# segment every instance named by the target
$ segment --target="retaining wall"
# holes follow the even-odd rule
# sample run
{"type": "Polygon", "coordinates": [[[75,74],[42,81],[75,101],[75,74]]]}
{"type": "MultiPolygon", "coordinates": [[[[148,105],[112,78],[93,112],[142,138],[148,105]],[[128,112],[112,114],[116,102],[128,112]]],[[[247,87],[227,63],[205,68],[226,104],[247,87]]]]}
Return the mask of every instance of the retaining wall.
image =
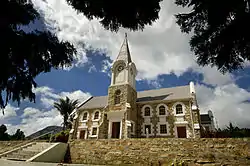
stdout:
{"type": "Polygon", "coordinates": [[[172,165],[173,163],[185,165],[228,165],[250,165],[250,138],[238,139],[234,139],[228,138],[224,139],[211,139],[207,138],[193,139],[160,138],[155,138],[153,139],[137,139],[115,140],[72,140],[69,142],[71,159],[72,163],[90,164],[121,165],[133,164],[134,165],[172,165]]]}

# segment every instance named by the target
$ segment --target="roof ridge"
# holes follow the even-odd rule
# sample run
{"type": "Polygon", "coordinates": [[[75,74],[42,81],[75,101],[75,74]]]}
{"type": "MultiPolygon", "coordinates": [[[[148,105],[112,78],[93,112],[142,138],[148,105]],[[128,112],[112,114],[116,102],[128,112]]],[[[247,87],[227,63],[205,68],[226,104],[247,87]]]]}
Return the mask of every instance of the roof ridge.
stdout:
{"type": "Polygon", "coordinates": [[[157,90],[168,89],[172,89],[177,88],[186,87],[190,85],[182,85],[182,86],[168,87],[165,88],[153,89],[148,90],[136,91],[139,92],[152,91],[157,90]]]}

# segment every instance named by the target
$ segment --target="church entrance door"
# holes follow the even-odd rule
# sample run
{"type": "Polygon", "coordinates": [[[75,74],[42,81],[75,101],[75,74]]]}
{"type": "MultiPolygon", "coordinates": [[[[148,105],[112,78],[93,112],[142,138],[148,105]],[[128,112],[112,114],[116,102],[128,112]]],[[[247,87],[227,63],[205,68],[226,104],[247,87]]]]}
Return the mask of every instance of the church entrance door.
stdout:
{"type": "Polygon", "coordinates": [[[80,139],[85,139],[85,135],[86,131],[85,130],[81,130],[80,133],[80,139]]]}
{"type": "Polygon", "coordinates": [[[112,125],[112,137],[110,138],[115,138],[119,139],[120,135],[120,122],[113,122],[112,125]]]}
{"type": "Polygon", "coordinates": [[[184,126],[180,126],[182,127],[177,127],[177,130],[178,138],[186,138],[186,127],[184,126]]]}

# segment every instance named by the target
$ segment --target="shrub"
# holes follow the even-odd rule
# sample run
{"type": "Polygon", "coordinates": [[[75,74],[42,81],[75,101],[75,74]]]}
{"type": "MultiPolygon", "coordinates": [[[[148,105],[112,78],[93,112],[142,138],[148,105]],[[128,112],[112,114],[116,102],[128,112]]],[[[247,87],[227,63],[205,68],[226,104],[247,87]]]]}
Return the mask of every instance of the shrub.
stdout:
{"type": "Polygon", "coordinates": [[[64,130],[66,131],[62,131],[52,136],[52,142],[60,142],[67,143],[68,141],[69,134],[69,130],[64,130]]]}

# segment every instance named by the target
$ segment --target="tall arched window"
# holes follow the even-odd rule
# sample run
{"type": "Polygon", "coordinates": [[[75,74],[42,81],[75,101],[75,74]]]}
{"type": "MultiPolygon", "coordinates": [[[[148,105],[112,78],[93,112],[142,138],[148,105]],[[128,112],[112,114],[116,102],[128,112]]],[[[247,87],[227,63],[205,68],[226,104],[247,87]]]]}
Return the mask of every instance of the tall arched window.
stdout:
{"type": "Polygon", "coordinates": [[[82,120],[85,121],[87,120],[88,113],[86,112],[84,112],[82,120]]]}
{"type": "Polygon", "coordinates": [[[120,90],[116,90],[115,94],[115,98],[114,103],[116,104],[120,104],[121,96],[121,91],[120,90]]]}
{"type": "Polygon", "coordinates": [[[99,111],[96,111],[94,115],[94,120],[99,119],[99,111]]]}
{"type": "Polygon", "coordinates": [[[159,115],[166,115],[166,111],[165,106],[163,106],[163,105],[159,107],[159,115]]]}
{"type": "Polygon", "coordinates": [[[146,107],[144,110],[144,116],[150,116],[150,107],[146,107]]]}
{"type": "Polygon", "coordinates": [[[176,114],[183,114],[183,108],[181,104],[177,104],[176,107],[176,114]]]}

